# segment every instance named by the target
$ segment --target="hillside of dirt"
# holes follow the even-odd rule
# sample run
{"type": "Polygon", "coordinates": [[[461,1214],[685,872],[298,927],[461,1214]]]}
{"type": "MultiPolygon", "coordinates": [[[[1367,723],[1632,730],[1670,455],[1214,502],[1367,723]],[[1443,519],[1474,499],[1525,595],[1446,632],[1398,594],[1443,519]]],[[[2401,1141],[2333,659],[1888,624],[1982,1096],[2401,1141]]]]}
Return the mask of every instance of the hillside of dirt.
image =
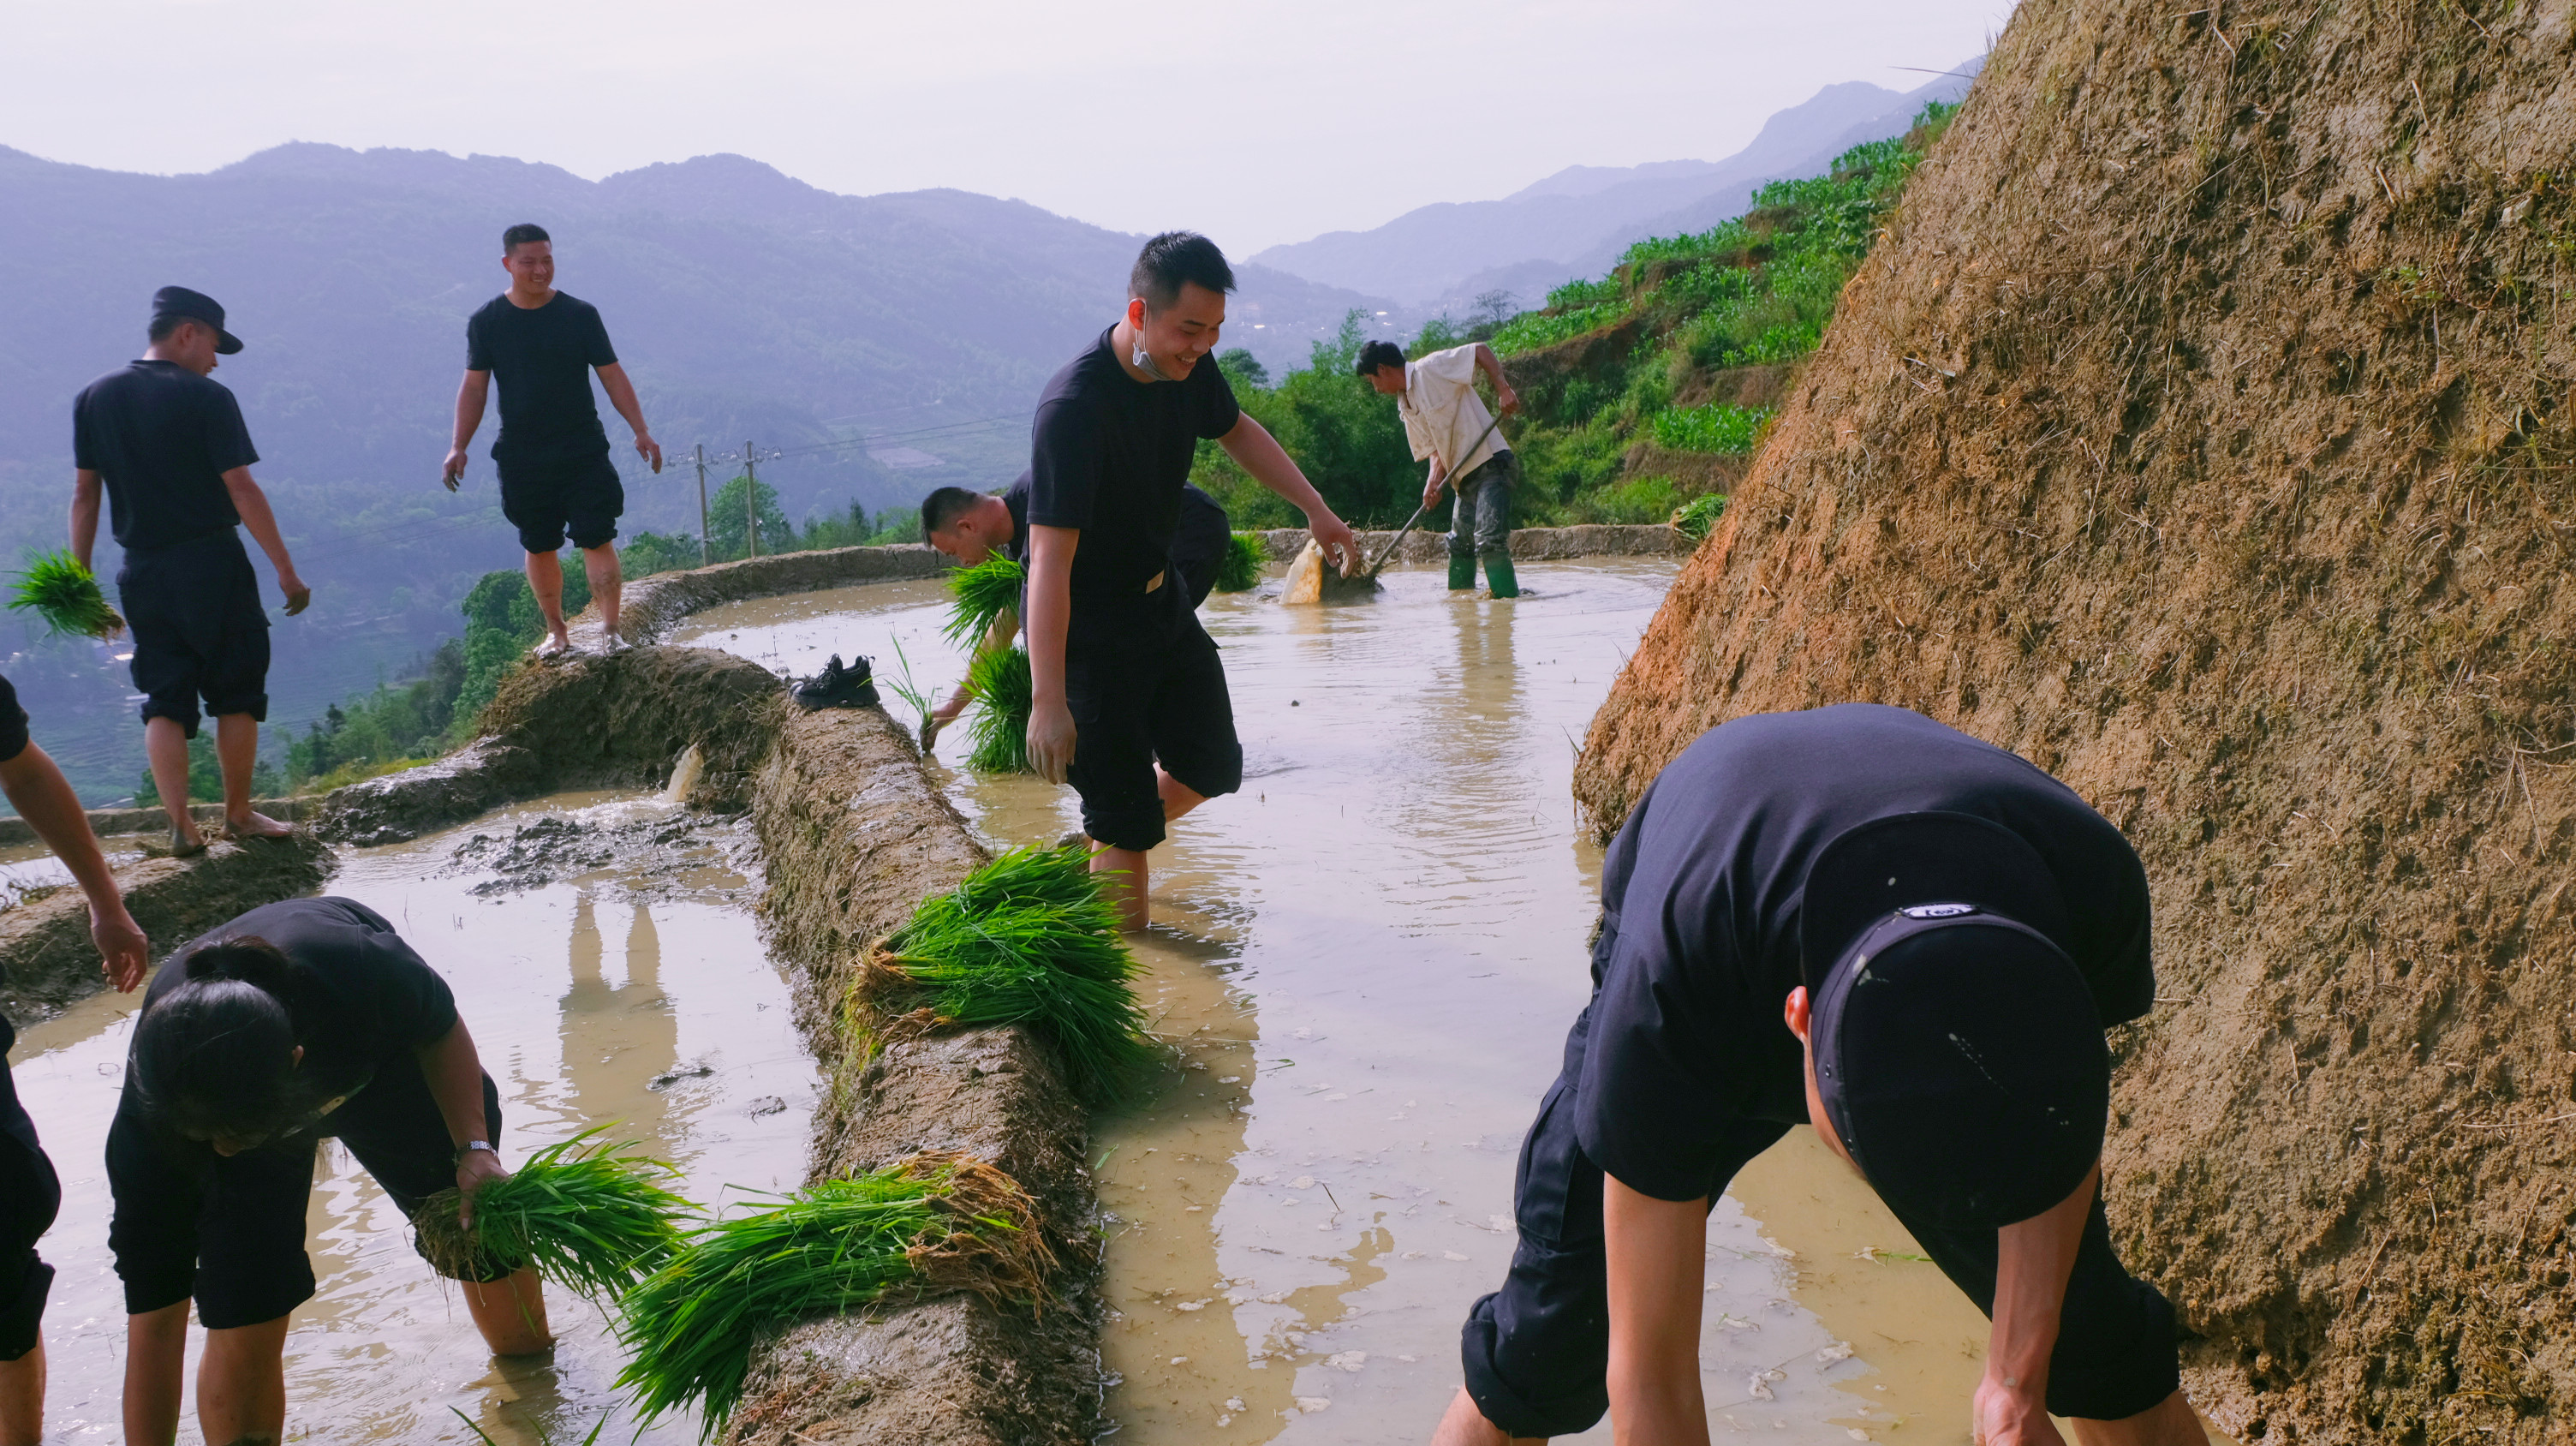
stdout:
{"type": "Polygon", "coordinates": [[[2124,828],[2146,858],[2158,899],[2160,1008],[2123,1035],[2108,1184],[2125,1255],[2173,1296],[2190,1330],[2190,1385],[2215,1417],[2250,1441],[2559,1440],[2576,1405],[2576,1295],[2568,1290],[2576,1045],[2570,857],[2576,787],[2576,600],[2565,579],[2576,530],[2576,194],[2562,170],[2576,146],[2576,9],[2567,4],[2236,4],[2181,13],[2146,0],[2026,0],[1857,275],[1716,532],[1694,557],[1591,731],[1575,788],[1599,828],[1613,828],[1660,765],[1708,726],[1744,713],[1862,698],[1917,707],[2054,769],[2124,828]]]}

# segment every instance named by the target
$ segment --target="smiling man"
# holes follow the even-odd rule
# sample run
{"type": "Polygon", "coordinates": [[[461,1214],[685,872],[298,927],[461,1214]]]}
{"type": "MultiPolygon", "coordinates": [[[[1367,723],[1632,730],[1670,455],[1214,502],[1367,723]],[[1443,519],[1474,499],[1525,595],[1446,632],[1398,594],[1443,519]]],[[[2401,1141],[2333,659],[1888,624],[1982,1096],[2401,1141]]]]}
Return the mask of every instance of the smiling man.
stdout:
{"type": "Polygon", "coordinates": [[[1257,481],[1303,512],[1314,537],[1347,572],[1357,553],[1352,536],[1266,429],[1241,410],[1211,354],[1218,345],[1234,277],[1222,253],[1207,237],[1169,231],[1147,241],[1132,269],[1126,313],[1050,381],[1040,400],[1033,427],[1026,626],[1034,686],[1027,748],[1034,768],[1051,782],[1071,781],[1081,796],[1084,831],[1098,847],[1092,867],[1122,875],[1122,911],[1130,930],[1147,925],[1147,851],[1164,840],[1167,822],[1240,785],[1241,757],[1222,663],[1170,569],[1188,476],[1199,440],[1214,439],[1257,481]]]}
{"type": "Polygon", "coordinates": [[[2103,1029],[2145,1015],[2153,1001],[2149,898],[2143,866],[2116,829],[2060,782],[2016,756],[1901,708],[1849,705],[1742,718],[1710,731],[1663,770],[1605,855],[1593,990],[1524,1146],[1515,1190],[1519,1244],[1501,1290],[1475,1302],[1463,1332],[1465,1385],[1438,1429],[1434,1446],[1495,1446],[1581,1432],[1609,1413],[1619,1442],[1701,1446],[1709,1440],[1698,1358],[1707,1211],[1738,1169],[1802,1122],[1859,1172],[1943,1271],[1993,1322],[1984,1375],[1971,1403],[1974,1438],[1985,1446],[2055,1446],[2051,1413],[2072,1418],[2084,1446],[2202,1446],[2206,1439],[2179,1388],[2175,1315],[2162,1295],[2126,1273],[2112,1249],[2099,1180],[2110,1078],[2103,1029]]]}
{"type": "Polygon", "coordinates": [[[625,498],[588,380],[594,368],[612,404],[633,430],[635,448],[658,475],[663,457],[595,307],[555,289],[550,236],[541,226],[523,223],[505,230],[503,263],[512,284],[468,319],[468,365],[458,394],[452,443],[441,477],[450,492],[458,488],[495,377],[500,382],[501,429],[490,454],[498,470],[504,517],[516,528],[526,556],[525,570],[548,632],[540,654],[556,656],[569,648],[559,552],[567,536],[582,554],[590,591],[600,608],[608,648],[618,647],[621,579],[614,541],[625,498]]]}

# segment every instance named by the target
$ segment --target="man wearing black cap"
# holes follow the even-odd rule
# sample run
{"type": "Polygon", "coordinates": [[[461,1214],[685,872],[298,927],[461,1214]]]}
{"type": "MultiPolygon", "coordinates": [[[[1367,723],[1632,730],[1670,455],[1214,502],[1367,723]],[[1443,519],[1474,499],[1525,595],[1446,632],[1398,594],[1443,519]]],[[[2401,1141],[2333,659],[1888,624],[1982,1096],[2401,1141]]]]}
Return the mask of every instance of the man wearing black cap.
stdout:
{"type": "Polygon", "coordinates": [[[1594,989],[1522,1152],[1515,1196],[1520,1241],[1503,1289],[1476,1302],[1462,1334],[1466,1383],[1434,1437],[1436,1446],[1480,1446],[1581,1432],[1609,1411],[1621,1442],[1706,1442],[1697,1357],[1706,1212],[1737,1169],[1803,1121],[1857,1168],[1936,1262],[1993,1320],[1985,1374],[1973,1401],[1975,1439],[1990,1446],[2059,1442],[2049,1414],[2075,1418],[2079,1441],[2181,1446],[2206,1440],[2179,1389],[2174,1313],[2161,1294],[2126,1274],[2113,1253],[2097,1185],[2109,1087],[2104,1027],[2144,1015],[2154,1000],[2144,869],[2117,830],[2063,785],[2020,758],[1900,708],[1853,704],[1734,720],[1706,734],[1661,773],[1604,858],[1594,989]]]}
{"type": "Polygon", "coordinates": [[[209,378],[219,356],[240,352],[243,343],[224,329],[224,308],[187,287],[165,287],[155,294],[145,357],[92,382],[75,401],[75,494],[71,516],[71,555],[86,568],[94,548],[102,486],[124,561],[117,578],[122,612],[135,637],[130,675],[141,693],[150,771],[171,820],[175,854],[202,853],[205,845],[188,807],[189,743],[199,730],[199,698],[216,720],[227,832],[236,837],[280,837],[290,829],[251,810],[250,785],[260,722],[265,720],[270,641],[255,576],[235,527],[246,526],[273,564],[291,616],[310,603],[264,495],[247,469],[258,459],[232,393],[209,378]]]}

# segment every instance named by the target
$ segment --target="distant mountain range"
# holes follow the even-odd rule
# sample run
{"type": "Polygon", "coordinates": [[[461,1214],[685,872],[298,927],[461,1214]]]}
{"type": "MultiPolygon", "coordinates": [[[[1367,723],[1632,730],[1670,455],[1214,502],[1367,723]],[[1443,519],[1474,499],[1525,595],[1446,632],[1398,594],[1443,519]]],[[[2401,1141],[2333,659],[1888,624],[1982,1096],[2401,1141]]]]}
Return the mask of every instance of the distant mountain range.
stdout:
{"type": "Polygon", "coordinates": [[[1337,232],[1255,253],[1252,261],[1326,285],[1391,297],[1416,307],[1462,314],[1481,291],[1509,290],[1527,307],[1567,278],[1601,275],[1638,238],[1702,230],[1744,212],[1755,189],[1769,181],[1822,174],[1835,156],[1854,145],[1900,133],[1926,102],[1961,98],[1981,62],[1972,62],[1908,94],[1857,81],[1827,86],[1809,101],[1774,114],[1747,148],[1721,161],[1680,160],[1628,167],[1571,166],[1499,200],[1425,205],[1371,230],[1337,232]]]}

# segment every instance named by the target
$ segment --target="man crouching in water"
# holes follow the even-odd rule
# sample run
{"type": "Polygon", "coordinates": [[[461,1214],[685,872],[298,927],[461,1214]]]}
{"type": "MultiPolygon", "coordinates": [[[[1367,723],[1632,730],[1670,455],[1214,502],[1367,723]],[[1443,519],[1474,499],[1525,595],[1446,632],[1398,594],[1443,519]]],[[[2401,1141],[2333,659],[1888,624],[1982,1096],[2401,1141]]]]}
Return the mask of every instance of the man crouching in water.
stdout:
{"type": "Polygon", "coordinates": [[[1980,1446],[2060,1446],[2051,1414],[2072,1418],[2082,1446],[2201,1446],[2207,1439],[2180,1388],[2174,1312],[2160,1292],[2128,1275],[2114,1254],[2099,1186],[2110,1078],[2103,1028],[2145,1015],[2154,1000],[2147,883],[2138,857],[2114,827],[2062,784],[2018,757],[1900,708],[1848,705],[1729,721],[1687,748],[1655,781],[1605,856],[1593,993],[1525,1145],[1515,1192],[1519,1245],[1503,1288],[1473,1305],[1462,1336],[1466,1383],[1434,1435],[1435,1446],[1499,1446],[1585,1431],[1608,1412],[1619,1443],[1702,1446],[1709,1440],[1698,1358],[1707,1211],[1738,1169],[1803,1121],[1861,1174],[1939,1266],[1993,1321],[1985,1372],[1971,1405],[1980,1446]]]}

